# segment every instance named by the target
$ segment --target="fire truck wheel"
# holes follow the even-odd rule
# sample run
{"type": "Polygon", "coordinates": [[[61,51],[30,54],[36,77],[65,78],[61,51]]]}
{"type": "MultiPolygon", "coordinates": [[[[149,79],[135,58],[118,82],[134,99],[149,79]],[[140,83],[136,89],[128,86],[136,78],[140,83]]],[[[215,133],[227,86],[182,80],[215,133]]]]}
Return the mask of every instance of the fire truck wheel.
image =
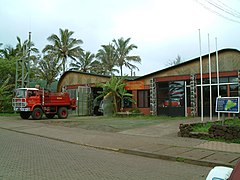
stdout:
{"type": "Polygon", "coordinates": [[[64,119],[68,117],[68,111],[66,107],[60,107],[58,110],[58,118],[60,119],[64,119]]]}
{"type": "Polygon", "coordinates": [[[43,112],[41,108],[35,108],[32,113],[32,117],[34,120],[38,120],[42,118],[43,112]]]}
{"type": "Polygon", "coordinates": [[[31,113],[27,112],[20,112],[20,117],[23,119],[28,119],[31,115],[31,113]]]}

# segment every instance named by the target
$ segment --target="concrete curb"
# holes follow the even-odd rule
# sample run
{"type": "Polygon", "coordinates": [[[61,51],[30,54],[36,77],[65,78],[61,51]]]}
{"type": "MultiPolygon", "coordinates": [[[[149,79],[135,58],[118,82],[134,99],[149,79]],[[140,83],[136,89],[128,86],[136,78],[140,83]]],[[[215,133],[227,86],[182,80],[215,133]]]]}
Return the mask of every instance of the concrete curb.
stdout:
{"type": "Polygon", "coordinates": [[[197,165],[211,167],[218,166],[222,166],[235,167],[232,164],[226,163],[208,162],[210,161],[197,160],[188,158],[170,156],[166,155],[157,154],[145,152],[133,150],[123,149],[119,149],[119,152],[123,153],[128,154],[136,155],[145,157],[159,159],[172,161],[188,163],[189,164],[197,165]]]}

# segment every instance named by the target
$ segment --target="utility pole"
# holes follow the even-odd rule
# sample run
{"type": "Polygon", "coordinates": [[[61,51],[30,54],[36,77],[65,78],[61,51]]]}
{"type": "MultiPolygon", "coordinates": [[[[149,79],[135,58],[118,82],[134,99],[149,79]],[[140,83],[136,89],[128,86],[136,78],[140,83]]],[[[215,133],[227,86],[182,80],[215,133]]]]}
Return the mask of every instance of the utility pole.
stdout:
{"type": "Polygon", "coordinates": [[[20,88],[29,87],[29,83],[30,69],[30,54],[31,48],[30,50],[31,44],[31,32],[29,32],[29,37],[27,47],[27,53],[23,52],[23,56],[18,60],[17,59],[16,66],[16,71],[15,84],[15,88],[20,88]]]}

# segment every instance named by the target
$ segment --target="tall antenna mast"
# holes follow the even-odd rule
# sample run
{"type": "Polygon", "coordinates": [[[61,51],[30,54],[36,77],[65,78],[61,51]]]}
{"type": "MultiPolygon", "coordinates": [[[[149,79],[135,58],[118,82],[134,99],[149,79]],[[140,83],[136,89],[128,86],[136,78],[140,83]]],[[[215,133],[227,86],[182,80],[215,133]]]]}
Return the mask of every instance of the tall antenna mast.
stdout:
{"type": "MultiPolygon", "coordinates": [[[[22,53],[22,57],[16,61],[16,73],[15,84],[15,88],[20,88],[29,87],[29,83],[30,67],[30,61],[31,43],[31,32],[29,32],[29,37],[27,46],[24,53],[23,51],[22,53]]],[[[24,48],[23,46],[23,50],[24,52],[24,48]]]]}

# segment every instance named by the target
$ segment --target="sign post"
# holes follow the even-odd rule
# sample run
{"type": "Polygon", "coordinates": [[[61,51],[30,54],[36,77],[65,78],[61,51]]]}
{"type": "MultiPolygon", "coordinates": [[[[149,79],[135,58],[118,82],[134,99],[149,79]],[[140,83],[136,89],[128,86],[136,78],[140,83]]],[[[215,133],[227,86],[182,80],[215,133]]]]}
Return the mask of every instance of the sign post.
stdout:
{"type": "Polygon", "coordinates": [[[224,121],[225,117],[224,113],[239,113],[239,97],[217,97],[216,102],[216,112],[223,113],[223,117],[222,124],[224,124],[224,121]]]}

